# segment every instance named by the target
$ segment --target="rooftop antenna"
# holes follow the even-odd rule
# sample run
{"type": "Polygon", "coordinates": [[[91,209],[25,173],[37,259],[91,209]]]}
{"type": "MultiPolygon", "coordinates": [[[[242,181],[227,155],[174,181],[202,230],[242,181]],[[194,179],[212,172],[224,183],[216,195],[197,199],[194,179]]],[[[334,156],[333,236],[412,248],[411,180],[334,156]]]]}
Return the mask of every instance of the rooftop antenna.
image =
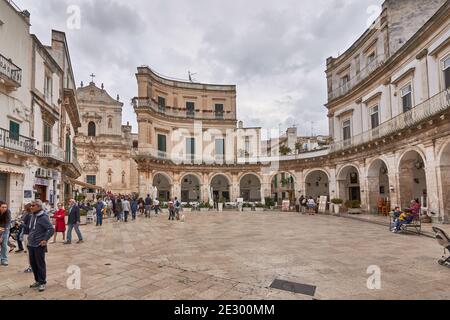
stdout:
{"type": "Polygon", "coordinates": [[[188,70],[189,81],[192,83],[196,81],[196,80],[192,77],[198,73],[192,73],[189,71],[188,70]]]}

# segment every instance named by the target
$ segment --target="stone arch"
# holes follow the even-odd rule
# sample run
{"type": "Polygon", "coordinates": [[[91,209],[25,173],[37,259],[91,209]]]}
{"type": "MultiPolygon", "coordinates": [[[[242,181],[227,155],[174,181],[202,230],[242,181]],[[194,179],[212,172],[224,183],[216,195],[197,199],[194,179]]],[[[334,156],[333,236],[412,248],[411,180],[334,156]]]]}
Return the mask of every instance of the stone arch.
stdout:
{"type": "Polygon", "coordinates": [[[441,204],[440,206],[442,211],[441,216],[444,222],[450,222],[450,141],[445,143],[440,151],[438,159],[439,172],[439,176],[441,183],[440,182],[442,192],[441,197],[441,204]]]}
{"type": "Polygon", "coordinates": [[[296,177],[293,173],[286,171],[279,171],[281,172],[274,173],[271,177],[271,191],[272,197],[280,206],[284,200],[290,200],[291,204],[295,202],[295,195],[296,177]]]}
{"type": "Polygon", "coordinates": [[[368,201],[370,212],[374,213],[378,212],[379,207],[386,205],[390,202],[390,195],[389,168],[387,162],[383,158],[379,157],[374,159],[368,164],[367,169],[368,195],[368,201]]]}
{"type": "Polygon", "coordinates": [[[342,166],[337,175],[338,194],[341,199],[345,201],[351,201],[353,200],[358,201],[362,201],[361,192],[361,171],[356,164],[347,164],[342,166]]]}
{"type": "Polygon", "coordinates": [[[242,198],[247,202],[259,202],[263,200],[261,193],[262,184],[262,180],[257,174],[253,173],[244,173],[239,180],[240,196],[242,198]]]}
{"type": "Polygon", "coordinates": [[[169,175],[163,172],[158,172],[153,175],[153,178],[152,185],[158,189],[158,195],[157,193],[158,198],[164,200],[162,201],[166,201],[170,200],[172,191],[173,181],[169,175]]]}
{"type": "Polygon", "coordinates": [[[186,173],[180,178],[181,196],[181,202],[192,202],[196,201],[201,202],[201,194],[202,180],[200,176],[195,173],[186,173]]]}
{"type": "Polygon", "coordinates": [[[424,161],[425,165],[426,163],[426,157],[425,153],[421,148],[417,147],[410,147],[399,155],[396,165],[396,169],[400,167],[400,164],[404,157],[411,152],[415,152],[419,154],[424,161]]]}
{"type": "Polygon", "coordinates": [[[330,197],[330,175],[326,170],[318,168],[320,169],[314,169],[308,170],[305,176],[305,192],[304,197],[312,197],[314,200],[321,196],[325,196],[330,197]]]}
{"type": "Polygon", "coordinates": [[[223,199],[226,203],[231,201],[231,197],[232,179],[227,175],[223,173],[218,173],[211,176],[209,185],[211,189],[211,196],[214,202],[217,202],[223,199]]]}
{"type": "Polygon", "coordinates": [[[417,198],[421,202],[423,206],[426,206],[428,202],[427,197],[427,182],[425,169],[426,163],[426,158],[420,151],[420,149],[412,148],[404,152],[400,158],[399,156],[398,169],[399,175],[400,201],[402,208],[409,208],[412,200],[417,198]]]}

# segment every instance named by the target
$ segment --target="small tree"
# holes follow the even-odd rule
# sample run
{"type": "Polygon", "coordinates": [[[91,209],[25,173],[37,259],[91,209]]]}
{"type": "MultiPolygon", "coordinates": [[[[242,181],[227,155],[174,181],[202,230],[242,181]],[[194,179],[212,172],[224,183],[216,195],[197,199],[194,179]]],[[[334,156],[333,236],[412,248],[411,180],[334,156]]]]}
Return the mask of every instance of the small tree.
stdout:
{"type": "Polygon", "coordinates": [[[284,145],[281,145],[279,151],[280,149],[280,154],[284,156],[285,156],[291,153],[293,151],[290,148],[284,145]]]}

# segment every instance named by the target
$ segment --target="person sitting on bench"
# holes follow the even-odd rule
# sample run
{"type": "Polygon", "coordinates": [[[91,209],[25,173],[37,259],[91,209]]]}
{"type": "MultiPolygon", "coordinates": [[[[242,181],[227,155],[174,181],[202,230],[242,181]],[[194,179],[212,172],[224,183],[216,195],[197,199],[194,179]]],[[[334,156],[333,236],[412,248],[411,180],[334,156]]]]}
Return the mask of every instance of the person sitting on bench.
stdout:
{"type": "Polygon", "coordinates": [[[400,231],[402,226],[406,224],[411,224],[414,220],[415,218],[419,216],[421,205],[420,207],[420,203],[417,198],[416,200],[411,201],[411,208],[405,210],[405,213],[402,213],[394,223],[394,228],[391,232],[396,233],[400,231]]]}

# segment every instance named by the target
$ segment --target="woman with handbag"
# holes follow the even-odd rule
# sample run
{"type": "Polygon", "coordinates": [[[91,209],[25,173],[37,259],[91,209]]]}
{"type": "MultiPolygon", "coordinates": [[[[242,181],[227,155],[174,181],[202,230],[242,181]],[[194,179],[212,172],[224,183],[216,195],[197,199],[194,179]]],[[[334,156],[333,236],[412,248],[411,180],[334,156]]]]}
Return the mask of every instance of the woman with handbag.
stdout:
{"type": "Polygon", "coordinates": [[[57,212],[53,215],[55,230],[54,238],[53,243],[56,243],[57,233],[62,233],[63,237],[63,241],[65,241],[65,236],[66,226],[65,219],[66,213],[64,208],[62,204],[60,203],[59,202],[57,212]]]}

